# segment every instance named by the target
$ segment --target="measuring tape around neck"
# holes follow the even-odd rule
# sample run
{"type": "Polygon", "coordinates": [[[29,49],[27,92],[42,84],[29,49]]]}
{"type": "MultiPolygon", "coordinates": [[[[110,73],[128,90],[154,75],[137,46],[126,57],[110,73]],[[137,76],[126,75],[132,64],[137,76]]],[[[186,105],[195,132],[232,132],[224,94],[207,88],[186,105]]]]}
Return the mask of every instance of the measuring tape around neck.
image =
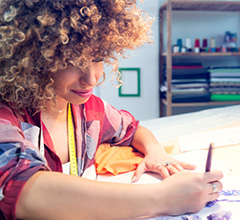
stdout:
{"type": "Polygon", "coordinates": [[[68,107],[68,143],[69,149],[70,167],[70,174],[76,176],[78,176],[77,165],[76,155],[75,138],[73,125],[72,114],[71,108],[71,104],[69,102],[68,107]]]}

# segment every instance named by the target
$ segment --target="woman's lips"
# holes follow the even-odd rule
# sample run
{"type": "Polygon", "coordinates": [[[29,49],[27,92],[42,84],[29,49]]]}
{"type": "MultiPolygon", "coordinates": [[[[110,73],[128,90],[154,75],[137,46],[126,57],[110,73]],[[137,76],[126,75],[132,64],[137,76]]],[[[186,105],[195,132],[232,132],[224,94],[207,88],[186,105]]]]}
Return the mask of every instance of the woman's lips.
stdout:
{"type": "Polygon", "coordinates": [[[93,91],[93,89],[89,89],[91,90],[72,90],[75,94],[83,98],[87,98],[90,97],[93,91]]]}

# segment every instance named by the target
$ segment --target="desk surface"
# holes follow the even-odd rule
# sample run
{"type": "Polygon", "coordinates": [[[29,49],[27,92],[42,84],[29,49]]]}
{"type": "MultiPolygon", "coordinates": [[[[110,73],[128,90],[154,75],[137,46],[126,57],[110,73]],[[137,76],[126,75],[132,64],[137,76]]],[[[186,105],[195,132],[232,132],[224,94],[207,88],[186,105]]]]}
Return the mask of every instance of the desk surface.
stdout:
{"type": "MultiPolygon", "coordinates": [[[[214,158],[215,158],[223,164],[227,166],[231,169],[234,174],[240,175],[240,145],[237,145],[233,146],[229,146],[215,149],[213,153],[214,158]]],[[[239,183],[239,187],[240,189],[240,185],[239,183]]]]}
{"type": "MultiPolygon", "coordinates": [[[[223,126],[234,126],[235,123],[240,122],[240,105],[234,105],[236,106],[231,106],[211,109],[190,113],[159,118],[149,120],[141,121],[140,124],[151,130],[160,143],[167,141],[172,140],[184,135],[204,131],[211,129],[220,128],[223,126]]],[[[237,124],[240,126],[240,123],[237,124]]]]}
{"type": "MultiPolygon", "coordinates": [[[[144,126],[153,132],[153,133],[160,143],[162,143],[168,153],[174,154],[178,154],[181,152],[180,145],[180,141],[181,137],[188,135],[204,133],[221,130],[229,128],[240,128],[240,104],[232,106],[217,108],[195,112],[161,118],[153,119],[140,122],[141,125],[144,126]]],[[[225,164],[229,165],[235,172],[240,172],[240,142],[231,146],[224,146],[214,149],[214,157],[221,161],[225,164]]],[[[239,132],[238,140],[240,140],[240,134],[239,132]]]]}

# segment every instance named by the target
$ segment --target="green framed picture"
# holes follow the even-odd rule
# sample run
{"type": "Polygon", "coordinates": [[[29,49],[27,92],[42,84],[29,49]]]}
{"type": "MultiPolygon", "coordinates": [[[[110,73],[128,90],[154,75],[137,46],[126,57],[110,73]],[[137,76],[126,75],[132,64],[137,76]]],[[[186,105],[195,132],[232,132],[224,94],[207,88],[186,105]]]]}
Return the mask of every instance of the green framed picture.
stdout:
{"type": "Polygon", "coordinates": [[[120,78],[123,82],[123,83],[119,88],[119,96],[122,97],[140,97],[140,68],[119,68],[119,72],[121,73],[121,77],[120,78]]]}

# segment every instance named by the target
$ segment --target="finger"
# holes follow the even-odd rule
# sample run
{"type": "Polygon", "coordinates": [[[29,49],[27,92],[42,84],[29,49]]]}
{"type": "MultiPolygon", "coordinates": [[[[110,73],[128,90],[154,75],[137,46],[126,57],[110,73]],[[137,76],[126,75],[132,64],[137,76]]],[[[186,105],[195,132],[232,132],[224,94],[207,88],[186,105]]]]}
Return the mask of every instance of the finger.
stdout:
{"type": "Polygon", "coordinates": [[[189,170],[193,170],[196,169],[196,165],[193,164],[180,161],[177,162],[182,166],[182,168],[189,170]]]}
{"type": "Polygon", "coordinates": [[[208,202],[212,201],[217,200],[219,196],[218,192],[214,193],[213,193],[208,196],[208,202]]]}
{"type": "Polygon", "coordinates": [[[141,164],[140,163],[136,170],[134,174],[131,182],[133,183],[138,181],[143,173],[145,172],[145,169],[143,165],[141,164]]]}
{"type": "Polygon", "coordinates": [[[177,162],[172,163],[170,164],[175,167],[178,171],[180,171],[184,170],[182,166],[177,162]]]}
{"type": "Polygon", "coordinates": [[[213,194],[217,193],[223,189],[223,186],[221,182],[217,181],[218,182],[213,182],[208,184],[209,191],[210,193],[208,194],[213,194]]]}
{"type": "Polygon", "coordinates": [[[179,172],[179,168],[178,170],[173,164],[170,164],[167,166],[166,167],[168,171],[170,175],[171,173],[171,175],[179,172]]]}
{"type": "Polygon", "coordinates": [[[164,165],[161,165],[157,167],[157,172],[164,178],[166,178],[170,176],[170,175],[167,169],[164,165]]]}
{"type": "Polygon", "coordinates": [[[210,172],[206,172],[204,173],[204,177],[205,177],[207,182],[210,183],[215,182],[223,178],[223,174],[222,171],[218,170],[214,170],[210,172]]]}

